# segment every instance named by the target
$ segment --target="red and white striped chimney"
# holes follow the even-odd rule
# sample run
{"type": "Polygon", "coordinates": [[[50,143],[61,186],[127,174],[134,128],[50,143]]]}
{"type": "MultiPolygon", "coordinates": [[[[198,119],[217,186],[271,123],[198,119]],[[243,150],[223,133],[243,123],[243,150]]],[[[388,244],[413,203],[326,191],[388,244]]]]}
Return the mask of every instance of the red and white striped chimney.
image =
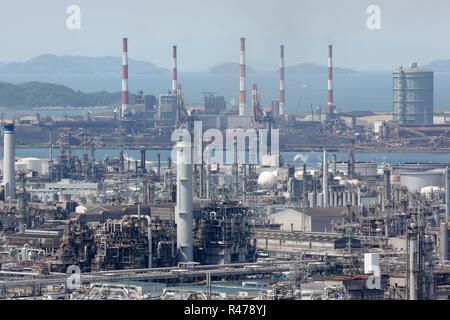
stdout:
{"type": "Polygon", "coordinates": [[[177,93],[177,47],[175,46],[173,46],[173,51],[172,66],[173,70],[172,89],[172,95],[174,95],[174,97],[177,93]]]}
{"type": "Polygon", "coordinates": [[[123,42],[122,63],[122,101],[121,114],[121,118],[125,118],[124,117],[128,112],[128,68],[127,47],[127,38],[123,38],[123,42]]]}
{"type": "Polygon", "coordinates": [[[332,80],[333,78],[332,73],[333,75],[332,68],[332,45],[329,45],[328,48],[329,49],[328,52],[328,101],[327,105],[329,106],[333,106],[333,97],[332,80]]]}
{"type": "Polygon", "coordinates": [[[281,45],[280,48],[280,93],[279,110],[279,114],[281,117],[284,113],[285,94],[284,83],[284,45],[281,45]]]}
{"type": "Polygon", "coordinates": [[[245,38],[241,37],[243,38],[240,38],[240,88],[239,109],[239,114],[240,116],[244,116],[245,112],[246,96],[245,83],[245,76],[246,78],[245,71],[245,38]]]}

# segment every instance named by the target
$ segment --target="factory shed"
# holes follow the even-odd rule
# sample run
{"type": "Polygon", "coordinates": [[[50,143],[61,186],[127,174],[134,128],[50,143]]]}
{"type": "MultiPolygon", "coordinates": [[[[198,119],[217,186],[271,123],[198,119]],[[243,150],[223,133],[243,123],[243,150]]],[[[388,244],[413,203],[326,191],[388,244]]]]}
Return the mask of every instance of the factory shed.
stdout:
{"type": "Polygon", "coordinates": [[[361,242],[357,239],[348,239],[337,233],[302,232],[294,231],[290,231],[256,230],[253,233],[259,248],[263,248],[267,250],[274,250],[289,251],[300,248],[307,249],[330,250],[342,249],[348,247],[350,242],[352,248],[361,248],[361,242]]]}
{"type": "Polygon", "coordinates": [[[268,217],[271,223],[281,224],[281,230],[288,231],[322,232],[330,232],[332,228],[332,222],[344,221],[346,212],[346,208],[342,207],[331,207],[327,208],[315,208],[295,209],[291,208],[278,212],[268,217]]]}
{"type": "Polygon", "coordinates": [[[25,233],[12,234],[5,237],[6,243],[7,245],[16,246],[23,246],[27,244],[31,245],[33,248],[48,249],[55,249],[59,247],[61,242],[62,232],[64,230],[40,230],[36,229],[34,230],[25,230],[25,233]]]}
{"type": "MultiPolygon", "coordinates": [[[[86,213],[78,213],[76,212],[71,214],[70,218],[77,219],[80,223],[97,222],[104,222],[109,219],[120,219],[126,215],[138,215],[138,205],[131,206],[123,205],[92,205],[94,206],[85,205],[86,209],[86,213]]],[[[161,220],[172,221],[174,220],[174,204],[156,204],[154,205],[142,205],[140,208],[141,215],[151,215],[153,220],[157,219],[161,220]]]]}

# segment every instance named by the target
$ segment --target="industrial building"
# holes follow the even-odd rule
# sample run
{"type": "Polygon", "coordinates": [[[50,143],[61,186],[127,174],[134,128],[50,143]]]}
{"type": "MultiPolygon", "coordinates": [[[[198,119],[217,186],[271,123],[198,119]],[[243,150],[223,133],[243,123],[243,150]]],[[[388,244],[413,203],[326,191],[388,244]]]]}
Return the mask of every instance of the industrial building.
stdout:
{"type": "Polygon", "coordinates": [[[292,231],[317,232],[330,232],[333,226],[333,222],[343,222],[345,219],[347,208],[343,207],[332,207],[328,208],[316,208],[294,209],[287,209],[269,216],[268,219],[273,223],[281,225],[281,230],[292,231]]]}
{"type": "Polygon", "coordinates": [[[417,63],[413,63],[407,68],[401,67],[393,71],[393,120],[401,124],[433,124],[433,71],[428,69],[418,67],[417,63]]]}

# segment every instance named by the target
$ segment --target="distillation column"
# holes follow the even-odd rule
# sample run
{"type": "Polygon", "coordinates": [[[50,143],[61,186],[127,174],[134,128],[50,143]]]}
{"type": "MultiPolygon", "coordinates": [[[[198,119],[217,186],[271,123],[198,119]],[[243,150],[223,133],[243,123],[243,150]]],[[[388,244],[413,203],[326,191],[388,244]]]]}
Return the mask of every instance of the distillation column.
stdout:
{"type": "Polygon", "coordinates": [[[9,198],[14,199],[16,198],[15,185],[15,140],[14,123],[9,123],[4,125],[4,147],[3,170],[3,183],[5,190],[5,200],[9,198]]]}
{"type": "Polygon", "coordinates": [[[176,146],[177,154],[177,196],[176,211],[177,237],[178,261],[183,262],[189,262],[193,261],[193,215],[192,202],[193,198],[192,191],[192,167],[189,147],[183,146],[180,141],[176,146]]]}
{"type": "Polygon", "coordinates": [[[324,207],[328,207],[329,203],[328,202],[328,165],[327,152],[326,147],[324,147],[323,156],[323,201],[323,205],[324,207]]]}

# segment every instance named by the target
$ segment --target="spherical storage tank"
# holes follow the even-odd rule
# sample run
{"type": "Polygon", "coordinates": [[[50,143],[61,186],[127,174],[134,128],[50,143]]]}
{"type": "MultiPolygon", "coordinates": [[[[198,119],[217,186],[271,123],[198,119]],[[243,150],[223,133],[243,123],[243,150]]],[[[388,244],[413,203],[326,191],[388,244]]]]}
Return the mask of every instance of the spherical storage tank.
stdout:
{"type": "Polygon", "coordinates": [[[422,188],[427,186],[431,186],[444,187],[444,174],[442,170],[427,170],[429,171],[415,172],[400,172],[400,185],[408,188],[409,191],[420,192],[422,188]]]}
{"type": "Polygon", "coordinates": [[[273,188],[275,186],[276,182],[275,178],[272,172],[266,171],[260,174],[257,181],[259,188],[263,189],[264,190],[269,190],[273,188]]]}

